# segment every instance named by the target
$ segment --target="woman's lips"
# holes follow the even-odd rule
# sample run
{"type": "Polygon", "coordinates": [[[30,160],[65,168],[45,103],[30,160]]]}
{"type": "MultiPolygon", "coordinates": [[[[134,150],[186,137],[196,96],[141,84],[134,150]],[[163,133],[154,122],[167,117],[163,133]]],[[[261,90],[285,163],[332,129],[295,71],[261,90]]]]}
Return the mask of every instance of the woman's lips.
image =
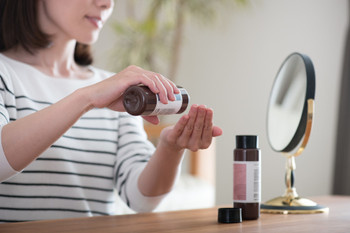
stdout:
{"type": "Polygon", "coordinates": [[[103,24],[103,23],[100,17],[86,16],[86,17],[91,24],[92,24],[97,28],[102,28],[103,24]]]}

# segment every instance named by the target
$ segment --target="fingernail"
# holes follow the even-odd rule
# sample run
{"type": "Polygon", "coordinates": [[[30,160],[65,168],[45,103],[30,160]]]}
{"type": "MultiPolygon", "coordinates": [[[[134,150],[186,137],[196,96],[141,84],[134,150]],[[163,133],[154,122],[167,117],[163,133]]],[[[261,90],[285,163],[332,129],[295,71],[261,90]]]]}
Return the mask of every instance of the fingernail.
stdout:
{"type": "Polygon", "coordinates": [[[163,98],[163,101],[161,101],[165,104],[168,104],[168,99],[167,98],[163,98]]]}

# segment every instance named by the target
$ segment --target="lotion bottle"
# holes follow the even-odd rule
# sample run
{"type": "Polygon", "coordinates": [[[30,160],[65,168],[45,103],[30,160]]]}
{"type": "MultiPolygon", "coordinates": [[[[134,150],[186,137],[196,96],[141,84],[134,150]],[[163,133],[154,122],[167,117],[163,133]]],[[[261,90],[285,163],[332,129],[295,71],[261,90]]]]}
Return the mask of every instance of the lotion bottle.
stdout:
{"type": "Polygon", "coordinates": [[[260,215],[261,189],[261,156],[260,149],[258,149],[258,136],[254,135],[236,135],[236,148],[234,149],[233,164],[234,177],[233,178],[234,182],[233,187],[233,196],[234,208],[242,208],[242,220],[251,220],[258,219],[260,215]]]}
{"type": "Polygon", "coordinates": [[[123,99],[123,104],[125,109],[129,114],[134,115],[162,115],[179,114],[185,111],[189,103],[190,98],[187,92],[184,88],[178,87],[180,93],[175,95],[175,101],[169,101],[167,105],[160,102],[159,95],[154,93],[146,86],[135,85],[130,87],[125,91],[123,99]]]}

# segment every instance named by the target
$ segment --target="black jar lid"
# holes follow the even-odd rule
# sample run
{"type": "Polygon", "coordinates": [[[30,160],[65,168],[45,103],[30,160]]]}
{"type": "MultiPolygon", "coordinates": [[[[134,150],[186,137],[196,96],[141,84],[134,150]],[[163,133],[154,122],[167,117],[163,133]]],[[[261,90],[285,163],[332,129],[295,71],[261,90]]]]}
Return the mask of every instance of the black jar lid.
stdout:
{"type": "Polygon", "coordinates": [[[242,212],[241,208],[219,208],[218,211],[218,222],[221,223],[241,223],[242,221],[242,212]]]}
{"type": "Polygon", "coordinates": [[[254,149],[258,148],[258,136],[256,135],[237,135],[236,138],[236,148],[243,149],[254,149]]]}

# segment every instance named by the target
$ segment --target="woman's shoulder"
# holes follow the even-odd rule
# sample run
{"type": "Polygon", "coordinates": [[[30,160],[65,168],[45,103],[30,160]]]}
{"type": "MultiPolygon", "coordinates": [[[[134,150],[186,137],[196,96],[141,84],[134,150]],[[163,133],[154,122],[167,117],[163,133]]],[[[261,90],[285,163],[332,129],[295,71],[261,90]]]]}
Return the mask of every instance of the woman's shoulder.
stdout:
{"type": "Polygon", "coordinates": [[[14,59],[5,55],[2,53],[0,53],[0,72],[8,72],[9,74],[16,73],[19,71],[24,70],[25,70],[26,74],[29,70],[28,69],[29,65],[22,62],[14,59]]]}
{"type": "Polygon", "coordinates": [[[8,65],[6,60],[6,56],[1,53],[0,54],[0,71],[4,69],[8,69],[6,68],[10,65],[8,65]]]}
{"type": "Polygon", "coordinates": [[[6,56],[1,53],[0,54],[0,73],[1,79],[8,79],[13,71],[14,67],[11,65],[9,60],[6,56]]]}

